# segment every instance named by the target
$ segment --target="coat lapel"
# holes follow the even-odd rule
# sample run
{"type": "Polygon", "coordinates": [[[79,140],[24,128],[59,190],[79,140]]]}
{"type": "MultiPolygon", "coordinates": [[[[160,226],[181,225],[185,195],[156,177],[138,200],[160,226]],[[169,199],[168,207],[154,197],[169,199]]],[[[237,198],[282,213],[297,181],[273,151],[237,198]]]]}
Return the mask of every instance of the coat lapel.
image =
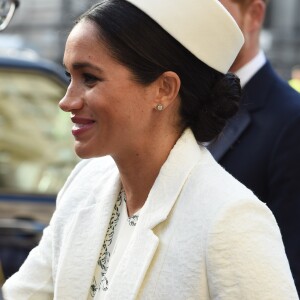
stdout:
{"type": "Polygon", "coordinates": [[[88,294],[97,262],[115,202],[114,199],[117,199],[120,189],[120,179],[116,171],[109,182],[102,185],[90,193],[87,197],[95,199],[88,199],[87,203],[93,203],[93,204],[80,210],[74,218],[68,236],[68,240],[65,241],[65,245],[61,251],[61,258],[59,262],[59,271],[57,275],[57,286],[55,294],[57,299],[87,299],[88,294]]]}
{"type": "Polygon", "coordinates": [[[175,146],[171,152],[166,162],[161,169],[152,189],[149,194],[145,204],[141,211],[139,219],[133,235],[112,279],[106,299],[135,299],[138,293],[144,278],[154,256],[159,243],[159,239],[154,233],[152,229],[159,224],[166,220],[172,208],[175,203],[184,184],[188,176],[195,165],[198,162],[200,149],[190,129],[187,129],[175,146]]]}
{"type": "Polygon", "coordinates": [[[207,146],[207,147],[215,159],[216,159],[218,162],[240,136],[245,129],[247,128],[251,121],[250,114],[245,110],[240,110],[228,123],[224,129],[221,135],[213,142],[207,146]]]}
{"type": "Polygon", "coordinates": [[[257,72],[245,86],[243,90],[244,96],[241,105],[246,111],[252,112],[263,108],[270,99],[268,96],[273,85],[274,81],[278,76],[273,70],[268,60],[265,65],[257,72]]]}

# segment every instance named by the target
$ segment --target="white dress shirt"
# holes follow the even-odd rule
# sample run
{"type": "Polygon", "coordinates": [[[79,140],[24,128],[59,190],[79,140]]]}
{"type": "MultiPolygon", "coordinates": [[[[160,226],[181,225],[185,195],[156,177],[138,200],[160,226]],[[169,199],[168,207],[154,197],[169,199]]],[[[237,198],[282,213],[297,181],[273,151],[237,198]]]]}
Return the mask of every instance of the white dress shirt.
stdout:
{"type": "Polygon", "coordinates": [[[246,84],[256,73],[266,62],[266,57],[263,51],[261,49],[258,54],[250,61],[241,68],[236,72],[235,73],[240,79],[241,87],[243,88],[246,84]]]}

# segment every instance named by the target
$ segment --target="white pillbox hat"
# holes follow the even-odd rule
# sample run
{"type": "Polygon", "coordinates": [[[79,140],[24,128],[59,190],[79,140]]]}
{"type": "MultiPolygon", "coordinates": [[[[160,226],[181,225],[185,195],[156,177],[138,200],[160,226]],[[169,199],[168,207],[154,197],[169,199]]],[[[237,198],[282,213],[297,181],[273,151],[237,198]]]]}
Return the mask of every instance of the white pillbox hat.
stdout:
{"type": "Polygon", "coordinates": [[[218,0],[127,0],[145,13],[155,21],[165,30],[193,54],[199,59],[211,67],[223,73],[227,73],[229,69],[241,48],[244,42],[244,38],[238,26],[233,18],[218,0]]]}

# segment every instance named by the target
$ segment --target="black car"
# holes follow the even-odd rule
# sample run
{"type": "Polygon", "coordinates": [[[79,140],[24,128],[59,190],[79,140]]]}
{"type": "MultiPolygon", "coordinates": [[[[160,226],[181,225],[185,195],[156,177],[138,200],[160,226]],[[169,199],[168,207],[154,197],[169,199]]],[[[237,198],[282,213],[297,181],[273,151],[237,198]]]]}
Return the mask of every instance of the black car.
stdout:
{"type": "Polygon", "coordinates": [[[34,59],[0,56],[0,193],[0,259],[5,277],[9,276],[17,270],[32,248],[38,243],[43,229],[48,224],[55,206],[56,195],[66,178],[77,161],[76,157],[73,151],[73,143],[70,131],[71,126],[69,116],[58,109],[58,103],[65,93],[68,83],[62,67],[52,62],[40,59],[34,59]]]}

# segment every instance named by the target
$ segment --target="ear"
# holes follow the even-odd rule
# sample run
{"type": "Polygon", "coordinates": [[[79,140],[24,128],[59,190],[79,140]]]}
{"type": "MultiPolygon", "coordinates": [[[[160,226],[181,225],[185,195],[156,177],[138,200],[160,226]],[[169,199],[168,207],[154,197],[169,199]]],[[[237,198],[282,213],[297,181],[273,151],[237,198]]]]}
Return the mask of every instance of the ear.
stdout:
{"type": "Polygon", "coordinates": [[[156,108],[160,105],[162,105],[162,109],[165,109],[177,99],[179,92],[181,84],[181,81],[179,77],[175,72],[171,71],[167,71],[162,74],[157,80],[157,95],[154,101],[154,108],[156,108]]]}
{"type": "Polygon", "coordinates": [[[250,32],[257,32],[262,28],[265,17],[266,9],[266,3],[262,0],[253,0],[252,2],[251,0],[246,10],[245,22],[245,26],[247,26],[247,31],[250,32]]]}

